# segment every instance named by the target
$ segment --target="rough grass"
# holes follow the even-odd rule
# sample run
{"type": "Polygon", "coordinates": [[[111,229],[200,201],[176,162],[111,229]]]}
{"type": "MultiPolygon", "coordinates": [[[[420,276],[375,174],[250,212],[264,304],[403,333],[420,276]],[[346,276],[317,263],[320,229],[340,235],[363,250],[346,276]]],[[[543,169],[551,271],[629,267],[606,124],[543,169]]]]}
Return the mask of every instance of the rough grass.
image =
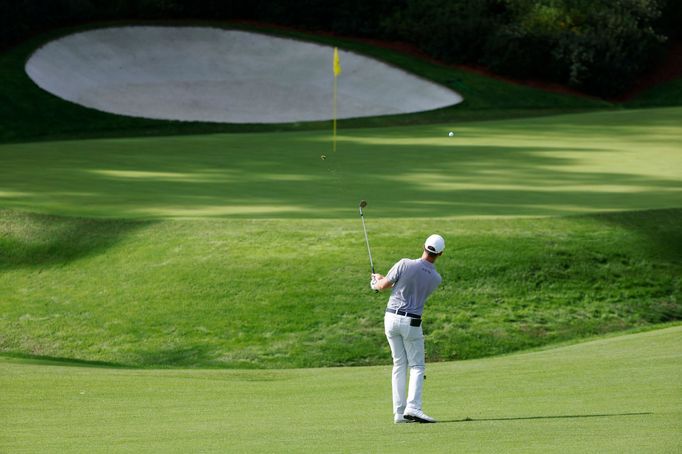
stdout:
{"type": "Polygon", "coordinates": [[[92,367],[35,361],[0,359],[0,407],[4,410],[0,451],[16,453],[112,452],[373,452],[584,453],[677,452],[682,444],[682,391],[679,378],[682,373],[682,326],[638,334],[608,338],[556,349],[488,359],[428,365],[424,394],[425,410],[442,422],[430,425],[393,425],[391,411],[389,366],[267,371],[167,370],[133,370],[92,367]]]}
{"type": "MultiPolygon", "coordinates": [[[[368,263],[361,226],[358,220],[245,220],[132,221],[67,218],[2,211],[0,219],[0,351],[26,356],[59,357],[143,367],[178,366],[275,368],[383,364],[389,357],[381,325],[387,295],[375,295],[368,290],[368,263]]],[[[433,230],[448,238],[448,251],[438,263],[445,284],[429,301],[425,324],[429,361],[472,358],[504,353],[597,334],[679,320],[682,316],[680,287],[682,242],[678,227],[682,218],[681,209],[558,218],[472,220],[372,219],[369,227],[375,263],[383,273],[398,259],[418,255],[421,240],[433,230]]]]}

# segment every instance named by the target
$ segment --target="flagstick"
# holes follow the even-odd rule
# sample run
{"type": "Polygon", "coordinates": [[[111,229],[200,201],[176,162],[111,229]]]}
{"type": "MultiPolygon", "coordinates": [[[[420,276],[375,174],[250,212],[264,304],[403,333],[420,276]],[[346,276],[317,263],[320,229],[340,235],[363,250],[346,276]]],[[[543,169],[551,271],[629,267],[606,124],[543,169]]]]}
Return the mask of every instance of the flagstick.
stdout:
{"type": "Polygon", "coordinates": [[[338,76],[334,75],[333,94],[333,152],[337,151],[336,150],[336,127],[337,119],[336,121],[337,115],[337,77],[338,76]]]}
{"type": "Polygon", "coordinates": [[[333,152],[337,151],[336,150],[336,139],[337,107],[337,78],[341,73],[341,68],[339,60],[338,48],[334,48],[333,69],[334,80],[333,85],[333,152]]]}

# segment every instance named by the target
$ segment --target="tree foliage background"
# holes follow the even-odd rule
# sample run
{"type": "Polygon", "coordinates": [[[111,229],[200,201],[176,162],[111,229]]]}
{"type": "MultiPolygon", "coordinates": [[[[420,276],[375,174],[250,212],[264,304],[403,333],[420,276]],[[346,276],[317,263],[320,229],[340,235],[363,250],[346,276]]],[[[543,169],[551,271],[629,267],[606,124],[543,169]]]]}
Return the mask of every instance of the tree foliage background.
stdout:
{"type": "Polygon", "coordinates": [[[246,2],[239,0],[0,0],[0,43],[5,48],[46,30],[98,21],[121,20],[176,20],[180,19],[225,20],[253,20],[314,31],[324,31],[342,35],[405,42],[436,58],[449,63],[482,65],[498,73],[519,78],[533,78],[564,84],[590,94],[608,97],[622,93],[632,86],[636,78],[658,62],[669,39],[678,39],[682,21],[682,3],[678,0],[342,0],[253,0],[246,2]]]}

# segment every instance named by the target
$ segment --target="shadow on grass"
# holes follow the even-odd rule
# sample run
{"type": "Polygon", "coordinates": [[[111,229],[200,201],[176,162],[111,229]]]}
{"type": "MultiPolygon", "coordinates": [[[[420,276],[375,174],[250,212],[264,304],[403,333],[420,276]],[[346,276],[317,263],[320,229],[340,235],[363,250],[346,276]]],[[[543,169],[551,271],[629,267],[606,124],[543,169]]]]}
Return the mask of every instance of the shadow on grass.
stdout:
{"type": "Polygon", "coordinates": [[[607,225],[613,225],[630,231],[642,238],[642,244],[649,245],[649,254],[672,263],[682,264],[682,231],[679,227],[682,216],[682,209],[675,209],[647,210],[634,212],[606,213],[597,214],[588,216],[607,225]]]}
{"type": "MultiPolygon", "coordinates": [[[[348,218],[355,215],[358,199],[382,200],[382,209],[374,214],[379,217],[524,216],[563,215],[594,211],[666,208],[679,205],[680,182],[671,178],[652,176],[636,172],[607,172],[599,166],[593,171],[575,169],[579,159],[553,154],[543,147],[473,145],[449,148],[425,144],[359,143],[323,162],[319,158],[323,145],[287,136],[284,145],[269,143],[266,138],[251,136],[248,140],[222,137],[196,139],[59,144],[49,147],[37,145],[6,147],[0,150],[9,162],[17,162],[17,171],[0,184],[1,200],[7,207],[53,211],[57,205],[62,213],[126,217],[314,218],[348,218]],[[21,159],[29,152],[36,160],[54,162],[54,168],[36,168],[21,159]],[[381,170],[370,162],[387,162],[381,170]]],[[[597,148],[572,149],[564,147],[563,151],[588,154],[603,151],[597,148]]]]}
{"type": "Polygon", "coordinates": [[[134,364],[142,364],[146,367],[190,367],[199,364],[204,365],[210,362],[213,357],[209,354],[213,351],[207,346],[186,345],[188,346],[180,346],[164,347],[156,349],[141,350],[134,353],[135,357],[134,364]]]}
{"type": "Polygon", "coordinates": [[[477,422],[504,421],[531,420],[558,419],[568,419],[591,418],[617,417],[632,416],[642,416],[653,415],[653,412],[633,412],[631,413],[613,413],[597,414],[575,415],[565,415],[543,416],[510,417],[496,418],[469,418],[450,420],[445,420],[437,421],[440,423],[454,423],[477,422]]]}
{"type": "Polygon", "coordinates": [[[32,364],[44,366],[77,367],[100,368],[116,368],[120,369],[129,368],[140,368],[139,366],[129,365],[120,363],[112,362],[79,359],[63,357],[42,355],[35,355],[19,352],[2,352],[0,355],[0,360],[21,362],[23,364],[32,364]]]}
{"type": "Polygon", "coordinates": [[[135,360],[118,362],[90,360],[56,356],[40,355],[18,352],[0,352],[0,358],[11,361],[16,360],[26,363],[44,365],[99,368],[128,369],[163,368],[178,368],[191,367],[201,363],[203,368],[211,368],[208,347],[177,347],[175,348],[161,348],[157,350],[149,350],[134,352],[135,360]]]}
{"type": "Polygon", "coordinates": [[[80,258],[100,253],[114,245],[131,232],[145,226],[151,222],[87,219],[62,217],[20,212],[12,210],[0,210],[0,270],[24,267],[48,266],[64,264],[80,258]]]}

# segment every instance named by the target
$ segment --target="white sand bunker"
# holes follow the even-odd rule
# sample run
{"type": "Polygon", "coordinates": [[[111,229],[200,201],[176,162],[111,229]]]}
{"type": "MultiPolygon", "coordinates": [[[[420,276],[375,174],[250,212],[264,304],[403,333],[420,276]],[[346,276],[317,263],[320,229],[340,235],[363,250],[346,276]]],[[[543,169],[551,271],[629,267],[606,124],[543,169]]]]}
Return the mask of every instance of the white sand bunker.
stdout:
{"type": "MultiPolygon", "coordinates": [[[[63,99],[106,112],[145,118],[237,123],[271,123],[324,120],[333,118],[333,49],[325,46],[245,32],[193,27],[126,27],[93,30],[68,36],[49,43],[35,52],[26,64],[26,72],[39,87],[63,99]]],[[[434,109],[459,103],[462,99],[457,93],[372,59],[340,50],[341,74],[338,78],[337,118],[346,118],[407,113],[434,109]]]]}

